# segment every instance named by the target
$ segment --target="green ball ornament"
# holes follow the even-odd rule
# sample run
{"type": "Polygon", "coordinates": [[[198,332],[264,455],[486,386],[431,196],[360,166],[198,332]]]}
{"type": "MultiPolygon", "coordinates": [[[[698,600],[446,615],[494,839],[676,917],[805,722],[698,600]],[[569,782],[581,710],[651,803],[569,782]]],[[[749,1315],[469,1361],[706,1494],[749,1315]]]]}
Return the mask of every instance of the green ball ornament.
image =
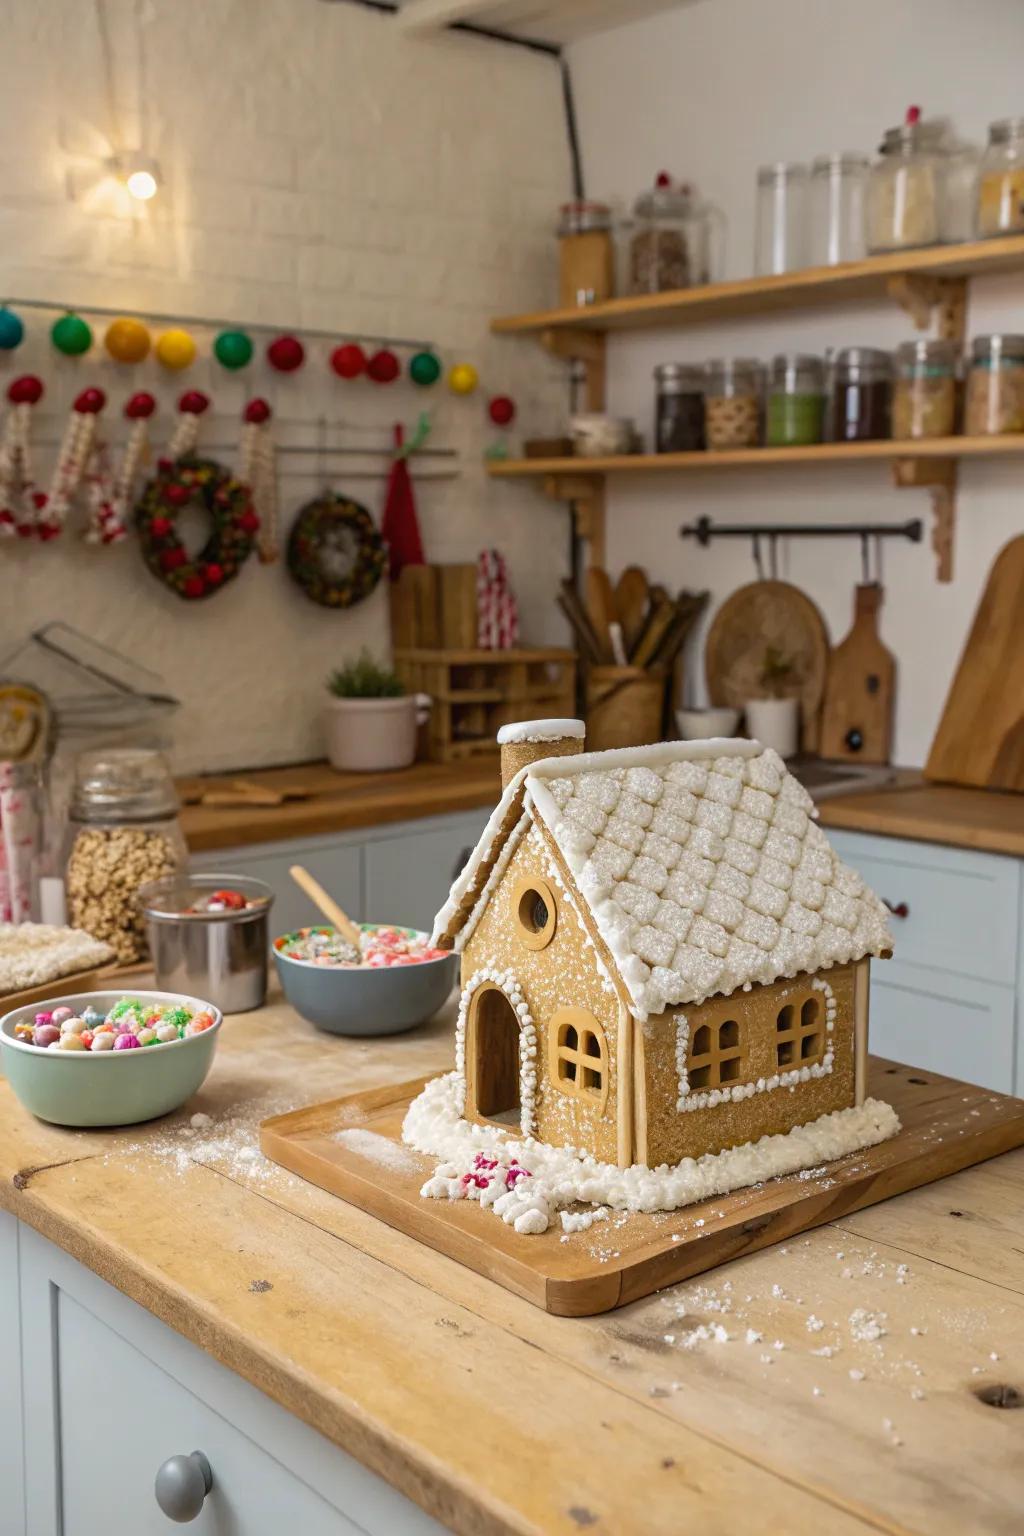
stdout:
{"type": "Polygon", "coordinates": [[[414,355],[410,361],[409,368],[409,375],[413,382],[422,387],[427,387],[436,383],[440,377],[442,369],[439,359],[432,352],[421,352],[414,355]]]}
{"type": "Polygon", "coordinates": [[[12,311],[6,307],[1,307],[0,312],[0,350],[7,351],[14,350],[21,342],[24,336],[24,325],[20,318],[12,311]]]}
{"type": "Polygon", "coordinates": [[[251,360],[253,353],[253,344],[248,335],[241,331],[223,331],[216,337],[213,350],[215,356],[222,366],[233,371],[245,367],[251,360]]]}
{"type": "Polygon", "coordinates": [[[51,339],[55,349],[68,356],[81,356],[90,349],[93,339],[91,327],[79,315],[69,312],[56,321],[51,330],[51,339]]]}

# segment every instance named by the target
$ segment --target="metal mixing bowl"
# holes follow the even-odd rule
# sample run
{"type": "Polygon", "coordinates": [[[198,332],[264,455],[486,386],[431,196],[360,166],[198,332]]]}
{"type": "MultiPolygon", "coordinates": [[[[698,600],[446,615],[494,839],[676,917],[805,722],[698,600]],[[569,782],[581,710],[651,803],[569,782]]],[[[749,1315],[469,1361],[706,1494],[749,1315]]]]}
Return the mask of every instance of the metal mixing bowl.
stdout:
{"type": "Polygon", "coordinates": [[[139,893],[157,986],[168,991],[182,991],[210,998],[224,1014],[245,1012],[262,1006],[266,997],[269,939],[268,918],[274,895],[269,886],[255,878],[225,874],[182,874],[164,877],[141,886],[139,893]],[[195,913],[184,910],[220,888],[237,891],[256,904],[245,909],[195,913]]]}

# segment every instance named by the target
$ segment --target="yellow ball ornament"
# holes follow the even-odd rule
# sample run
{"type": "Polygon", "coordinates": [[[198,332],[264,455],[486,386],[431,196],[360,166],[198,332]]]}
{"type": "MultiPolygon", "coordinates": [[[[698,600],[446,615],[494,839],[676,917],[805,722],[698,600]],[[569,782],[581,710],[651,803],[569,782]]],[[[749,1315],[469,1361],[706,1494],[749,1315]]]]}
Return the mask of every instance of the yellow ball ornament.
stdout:
{"type": "Polygon", "coordinates": [[[184,329],[172,329],[163,333],[157,341],[155,350],[158,361],[169,370],[178,371],[189,367],[196,357],[196,344],[192,336],[184,329]]]}
{"type": "Polygon", "coordinates": [[[145,359],[150,349],[151,341],[147,327],[137,319],[129,318],[119,318],[112,322],[105,333],[105,347],[111,357],[120,362],[128,364],[139,363],[145,359]]]}
{"type": "Polygon", "coordinates": [[[471,365],[467,363],[459,363],[452,367],[448,376],[448,382],[450,390],[457,395],[470,395],[475,391],[479,383],[479,376],[477,370],[471,365]]]}

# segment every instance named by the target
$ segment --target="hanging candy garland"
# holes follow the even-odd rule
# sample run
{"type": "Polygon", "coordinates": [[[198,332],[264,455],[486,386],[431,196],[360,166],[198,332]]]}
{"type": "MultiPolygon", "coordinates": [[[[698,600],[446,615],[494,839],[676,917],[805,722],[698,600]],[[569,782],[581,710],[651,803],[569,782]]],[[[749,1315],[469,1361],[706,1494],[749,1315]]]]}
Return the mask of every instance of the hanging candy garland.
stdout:
{"type": "Polygon", "coordinates": [[[262,564],[274,563],[279,559],[277,524],[278,520],[277,474],[274,447],[269,428],[272,413],[269,404],[263,398],[254,398],[244,409],[239,476],[250,488],[253,506],[259,518],[259,559],[262,564]]]}
{"type": "Polygon", "coordinates": [[[50,333],[51,341],[56,350],[65,355],[74,357],[82,355],[92,347],[93,337],[91,327],[78,315],[69,311],[59,318],[53,325],[50,333]]]}
{"type": "Polygon", "coordinates": [[[90,519],[84,538],[87,543],[105,545],[120,542],[126,537],[130,506],[137,474],[148,445],[148,423],[157,406],[154,397],[146,392],[138,392],[130,397],[124,408],[124,415],[132,424],[114,476],[94,476],[89,488],[90,519]]]}
{"type": "Polygon", "coordinates": [[[199,432],[199,419],[208,409],[210,402],[205,394],[197,390],[187,390],[180,396],[178,404],[180,419],[172,436],[168,449],[169,457],[173,460],[193,453],[197,444],[199,432]]]}
{"type": "Polygon", "coordinates": [[[162,334],[158,339],[155,349],[156,356],[161,365],[170,371],[180,371],[190,366],[195,359],[197,350],[195,341],[188,331],[180,328],[172,328],[162,334]]]}
{"type": "Polygon", "coordinates": [[[301,367],[305,359],[305,350],[301,341],[295,335],[285,334],[278,337],[268,345],[266,354],[268,363],[275,371],[287,373],[295,371],[301,367]]]}
{"type": "Polygon", "coordinates": [[[38,509],[36,533],[44,542],[56,537],[61,533],[70,508],[93,453],[96,440],[97,420],[106,403],[106,394],[100,389],[91,387],[82,391],[75,399],[60,448],[45,504],[38,509]]]}
{"type": "Polygon", "coordinates": [[[45,494],[37,489],[33,477],[29,453],[29,443],[31,412],[44,393],[42,381],[34,375],[26,375],[13,380],[6,393],[10,404],[0,441],[0,537],[31,536],[35,531],[38,507],[45,502],[45,494]]]}
{"type": "Polygon", "coordinates": [[[214,341],[213,352],[218,362],[229,371],[236,371],[248,365],[253,356],[253,344],[248,335],[239,330],[227,330],[221,332],[214,341]]]}
{"type": "Polygon", "coordinates": [[[103,342],[109,355],[117,361],[127,364],[135,364],[143,362],[150,351],[151,343],[150,333],[142,322],[135,318],[123,317],[114,320],[108,327],[103,342]]]}
{"type": "Polygon", "coordinates": [[[20,345],[24,337],[24,325],[19,316],[4,305],[0,309],[0,351],[12,351],[20,345]]]}
{"type": "Polygon", "coordinates": [[[333,350],[330,357],[330,367],[340,377],[347,380],[355,379],[367,370],[367,357],[362,347],[353,343],[341,344],[333,350]]]}

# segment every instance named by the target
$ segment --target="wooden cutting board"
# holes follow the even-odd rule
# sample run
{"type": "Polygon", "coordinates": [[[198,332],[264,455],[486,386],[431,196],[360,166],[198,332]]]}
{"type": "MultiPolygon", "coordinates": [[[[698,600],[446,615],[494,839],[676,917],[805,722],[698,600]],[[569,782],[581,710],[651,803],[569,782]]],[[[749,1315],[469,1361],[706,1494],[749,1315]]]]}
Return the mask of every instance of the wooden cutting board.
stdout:
{"type": "Polygon", "coordinates": [[[814,602],[796,586],[780,581],[757,581],[738,589],[722,604],[712,622],[705,646],[706,679],[711,704],[742,709],[750,699],[764,696],[761,678],[767,648],[774,648],[793,663],[791,675],[781,687],[781,695],[801,699],[801,745],[804,751],[817,751],[820,733],[820,712],[828,667],[829,641],[823,617],[814,602]]]}
{"type": "Polygon", "coordinates": [[[438,1161],[414,1152],[401,1142],[401,1122],[425,1079],[370,1090],[275,1117],[261,1124],[260,1147],[266,1157],[551,1313],[576,1317],[609,1311],[683,1279],[1024,1144],[1024,1102],[925,1071],[871,1057],[868,1064],[868,1092],[894,1105],[902,1130],[890,1140],[814,1169],[711,1198],[671,1214],[632,1213],[565,1238],[558,1223],[542,1235],[522,1236],[474,1201],[423,1200],[418,1192],[438,1161]]]}
{"type": "Polygon", "coordinates": [[[924,771],[928,779],[978,787],[1024,791],[1024,534],[1009,541],[996,558],[960,660],[924,771]]]}
{"type": "Polygon", "coordinates": [[[878,583],[858,585],[854,598],[854,621],[848,636],[831,652],[822,713],[820,752],[823,757],[883,764],[890,761],[896,666],[895,658],[880,639],[877,618],[884,592],[878,583]]]}

